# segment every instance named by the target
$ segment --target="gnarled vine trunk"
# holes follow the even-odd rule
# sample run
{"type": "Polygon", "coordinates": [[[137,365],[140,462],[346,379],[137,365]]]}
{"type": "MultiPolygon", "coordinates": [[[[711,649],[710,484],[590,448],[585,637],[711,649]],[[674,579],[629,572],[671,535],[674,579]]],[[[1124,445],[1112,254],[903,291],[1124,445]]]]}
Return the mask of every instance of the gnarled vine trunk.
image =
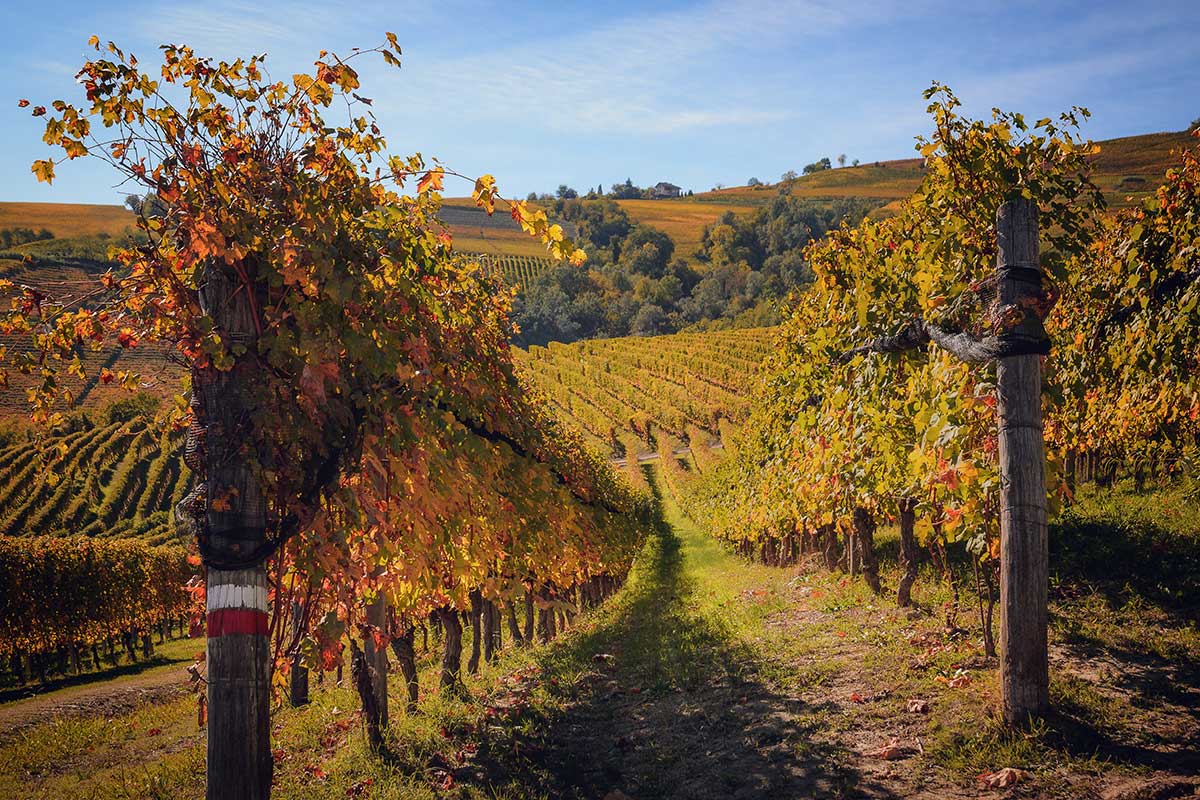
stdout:
{"type": "Polygon", "coordinates": [[[823,543],[823,554],[827,570],[832,570],[836,568],[839,562],[838,545],[838,539],[836,529],[832,524],[821,525],[818,531],[818,537],[823,543]]]}
{"type": "Polygon", "coordinates": [[[862,507],[855,507],[853,514],[854,537],[859,548],[862,573],[870,588],[877,594],[881,592],[881,584],[878,572],[878,562],[874,545],[874,535],[876,524],[873,515],[866,509],[862,507]]]}
{"type": "Polygon", "coordinates": [[[381,728],[387,728],[389,721],[389,714],[387,688],[388,663],[386,646],[377,646],[374,632],[384,635],[389,631],[387,603],[384,596],[380,595],[368,607],[366,613],[367,623],[373,631],[364,638],[363,648],[375,697],[375,704],[379,717],[378,721],[381,728]]]}
{"type": "Polygon", "coordinates": [[[415,660],[415,632],[411,623],[391,639],[391,647],[405,682],[406,690],[406,709],[411,712],[415,710],[419,699],[419,683],[415,660]]]}
{"type": "Polygon", "coordinates": [[[897,589],[897,605],[903,607],[912,606],[911,589],[917,577],[917,547],[915,539],[915,518],[916,500],[912,498],[902,498],[899,503],[900,559],[903,570],[897,589]]]}
{"type": "Polygon", "coordinates": [[[351,675],[353,684],[362,704],[363,716],[371,752],[381,752],[383,745],[383,712],[378,702],[371,662],[352,636],[350,640],[351,656],[351,675]]]}
{"type": "Polygon", "coordinates": [[[478,672],[481,652],[481,620],[483,613],[483,601],[479,589],[474,589],[469,594],[471,606],[469,617],[472,637],[471,652],[467,665],[467,673],[473,675],[478,672]]]}
{"type": "Polygon", "coordinates": [[[514,603],[511,602],[507,604],[507,613],[510,635],[516,647],[521,647],[525,645],[525,640],[517,620],[514,603]]]}
{"type": "Polygon", "coordinates": [[[446,606],[438,610],[438,618],[443,629],[444,643],[440,677],[440,686],[444,689],[455,689],[458,685],[461,666],[462,644],[462,625],[457,612],[452,607],[446,606]]]}
{"type": "MultiPolygon", "coordinates": [[[[298,646],[291,658],[289,677],[289,699],[292,706],[297,707],[305,705],[309,702],[309,672],[304,663],[303,656],[298,646]]],[[[292,611],[293,625],[298,629],[303,622],[304,608],[300,602],[294,602],[292,611]]]]}

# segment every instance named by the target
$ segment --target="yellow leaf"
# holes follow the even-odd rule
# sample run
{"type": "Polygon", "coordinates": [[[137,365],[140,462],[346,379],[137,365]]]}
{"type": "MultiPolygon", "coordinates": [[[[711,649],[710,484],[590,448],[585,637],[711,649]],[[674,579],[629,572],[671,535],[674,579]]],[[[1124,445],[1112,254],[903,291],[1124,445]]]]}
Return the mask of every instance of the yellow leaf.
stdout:
{"type": "Polygon", "coordinates": [[[54,165],[53,161],[47,160],[38,160],[32,163],[31,171],[37,176],[39,182],[52,183],[54,176],[54,165]]]}

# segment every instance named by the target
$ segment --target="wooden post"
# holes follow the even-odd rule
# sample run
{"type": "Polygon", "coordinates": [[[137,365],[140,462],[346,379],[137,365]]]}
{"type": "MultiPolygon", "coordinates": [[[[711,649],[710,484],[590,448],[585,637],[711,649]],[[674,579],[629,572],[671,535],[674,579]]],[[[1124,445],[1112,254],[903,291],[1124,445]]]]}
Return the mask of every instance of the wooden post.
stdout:
{"type": "MultiPolygon", "coordinates": [[[[1039,354],[1005,356],[997,359],[997,407],[999,428],[1001,583],[1001,631],[1000,654],[1002,710],[1005,721],[1016,726],[1044,713],[1048,705],[1047,613],[1048,561],[1045,459],[1041,409],[1042,369],[1039,354]]],[[[1041,321],[1027,303],[1040,292],[1037,205],[1030,200],[1015,199],[1004,203],[997,212],[997,256],[999,304],[1003,307],[1023,308],[1025,315],[1014,332],[1032,336],[1042,334],[1041,321]]]]}
{"type": "MultiPolygon", "coordinates": [[[[268,635],[267,576],[262,564],[243,569],[207,568],[207,696],[209,713],[207,729],[207,800],[265,800],[269,797],[273,764],[270,749],[270,652],[268,635]]],[[[198,447],[204,470],[205,519],[210,551],[226,557],[250,554],[266,537],[266,504],[247,448],[254,441],[247,426],[256,413],[255,391],[259,382],[255,350],[256,330],[249,292],[223,267],[207,267],[199,291],[200,305],[229,344],[248,348],[227,372],[211,368],[193,370],[193,399],[201,443],[189,442],[189,450],[198,447]]],[[[251,264],[245,270],[254,278],[251,264]]]]}

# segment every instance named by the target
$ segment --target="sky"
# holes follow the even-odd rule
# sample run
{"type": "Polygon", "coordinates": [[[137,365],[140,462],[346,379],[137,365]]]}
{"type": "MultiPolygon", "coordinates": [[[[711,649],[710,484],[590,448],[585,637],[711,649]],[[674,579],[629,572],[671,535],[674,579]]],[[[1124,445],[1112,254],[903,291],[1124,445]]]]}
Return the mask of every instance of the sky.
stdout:
{"type": "MultiPolygon", "coordinates": [[[[824,156],[868,161],[912,157],[914,137],[930,130],[921,93],[934,79],[952,86],[970,115],[985,116],[995,106],[1037,119],[1082,104],[1094,114],[1083,133],[1095,139],[1185,128],[1200,115],[1200,7],[1195,0],[1121,2],[928,2],[924,0],[800,0],[693,2],[535,2],[471,3],[458,0],[392,0],[385,2],[198,0],[33,3],[5,0],[5,46],[0,51],[0,201],[119,203],[126,195],[107,166],[87,158],[59,166],[54,185],[38,184],[29,163],[53,152],[41,142],[41,126],[16,101],[83,100],[73,76],[88,56],[87,38],[94,34],[137,54],[143,66],[154,63],[159,43],[187,43],[199,53],[225,59],[265,52],[272,75],[282,78],[309,67],[320,49],[342,53],[383,43],[385,31],[395,31],[404,52],[402,70],[387,69],[379,59],[356,63],[392,153],[433,155],[464,175],[494,174],[506,197],[553,190],[562,182],[579,189],[631,180],[642,186],[665,180],[697,191],[759,179],[767,182],[824,156]]],[[[446,195],[465,195],[470,187],[447,183],[446,195]]]]}

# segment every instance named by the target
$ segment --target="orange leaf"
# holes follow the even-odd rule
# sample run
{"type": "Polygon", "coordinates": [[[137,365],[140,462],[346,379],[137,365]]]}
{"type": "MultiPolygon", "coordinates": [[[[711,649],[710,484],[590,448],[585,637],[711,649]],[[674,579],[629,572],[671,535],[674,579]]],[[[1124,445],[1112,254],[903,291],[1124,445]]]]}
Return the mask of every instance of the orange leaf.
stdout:
{"type": "Polygon", "coordinates": [[[912,754],[911,748],[905,746],[900,743],[899,739],[893,737],[888,744],[877,750],[866,753],[869,756],[886,760],[897,760],[902,759],[912,754]]]}
{"type": "Polygon", "coordinates": [[[418,194],[424,194],[430,191],[441,192],[443,185],[444,171],[440,168],[436,168],[425,173],[418,183],[418,194]]]}
{"type": "Polygon", "coordinates": [[[1033,776],[1028,772],[1010,767],[1006,767],[996,771],[978,775],[977,780],[989,788],[1007,788],[1033,776]]]}

